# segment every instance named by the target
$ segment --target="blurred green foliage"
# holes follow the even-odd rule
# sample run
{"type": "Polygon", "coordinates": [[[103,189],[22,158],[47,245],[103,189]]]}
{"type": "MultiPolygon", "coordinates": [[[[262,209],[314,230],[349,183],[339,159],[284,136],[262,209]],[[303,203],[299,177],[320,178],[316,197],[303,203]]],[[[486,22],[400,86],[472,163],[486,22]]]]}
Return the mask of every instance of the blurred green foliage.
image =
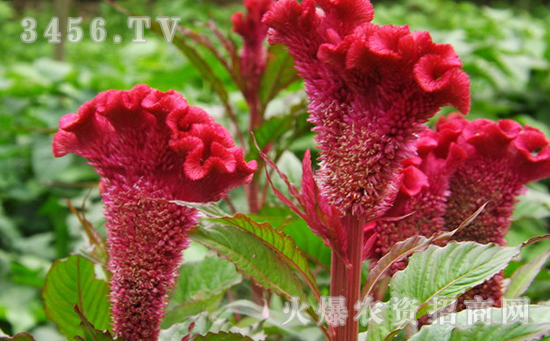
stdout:
{"type": "MultiPolygon", "coordinates": [[[[85,203],[85,217],[96,227],[102,227],[101,202],[96,188],[98,177],[83,159],[71,155],[54,160],[51,150],[51,141],[61,115],[77,110],[80,105],[101,91],[113,88],[128,89],[138,83],[145,83],[164,91],[172,88],[184,94],[191,104],[203,106],[221,122],[229,122],[212,91],[177,48],[150,32],[146,32],[147,44],[131,44],[134,32],[127,27],[126,17],[105,3],[99,5],[97,14],[87,14],[81,26],[86,33],[80,43],[66,44],[66,63],[52,60],[53,46],[41,35],[54,13],[51,5],[44,1],[39,8],[29,9],[22,15],[15,12],[8,2],[0,2],[0,129],[0,327],[7,335],[29,330],[37,339],[57,341],[63,339],[45,317],[40,296],[46,272],[54,260],[86,247],[79,222],[69,210],[65,198],[69,198],[77,208],[85,203]],[[89,37],[89,23],[94,16],[106,17],[108,37],[104,43],[96,44],[89,37]],[[19,23],[25,15],[37,18],[38,40],[26,45],[19,39],[23,29],[19,23]],[[111,42],[114,34],[122,35],[122,43],[118,45],[111,42]]],[[[538,128],[550,136],[550,10],[542,7],[528,13],[519,8],[495,9],[466,2],[453,2],[449,0],[402,1],[390,4],[375,4],[377,24],[409,25],[413,30],[429,30],[436,41],[452,44],[460,55],[472,84],[472,118],[511,118],[538,128]]],[[[198,27],[195,22],[206,22],[211,16],[223,32],[231,30],[229,15],[243,8],[239,5],[187,0],[157,0],[152,15],[182,16],[181,25],[198,27]]],[[[516,244],[531,236],[547,233],[550,210],[547,187],[539,184],[529,191],[518,207],[509,240],[516,244]]],[[[298,138],[281,157],[279,166],[293,179],[300,172],[301,153],[314,142],[298,138]]],[[[219,72],[242,121],[246,120],[246,104],[229,77],[219,72]]],[[[539,299],[549,300],[550,273],[543,271],[530,294],[539,299]]],[[[273,101],[267,111],[275,117],[265,122],[272,125],[289,117],[287,107],[279,101],[273,101]]],[[[143,1],[118,1],[121,6],[140,13],[151,11],[143,1]]],[[[298,113],[291,118],[301,121],[297,125],[305,126],[306,115],[298,113]]],[[[325,266],[328,261],[325,253],[316,260],[325,266]]],[[[539,254],[540,250],[523,256],[529,261],[539,254]]],[[[300,243],[300,230],[295,230],[293,237],[300,243]]],[[[267,212],[263,217],[269,220],[279,219],[267,212]]],[[[81,15],[75,10],[70,16],[81,15]]]]}

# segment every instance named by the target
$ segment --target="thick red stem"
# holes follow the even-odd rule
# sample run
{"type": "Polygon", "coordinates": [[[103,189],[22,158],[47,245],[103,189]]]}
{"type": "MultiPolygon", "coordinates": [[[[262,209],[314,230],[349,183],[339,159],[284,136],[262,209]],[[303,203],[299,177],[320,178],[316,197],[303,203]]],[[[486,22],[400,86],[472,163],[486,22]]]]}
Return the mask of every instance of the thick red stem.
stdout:
{"type": "Polygon", "coordinates": [[[360,298],[362,256],[364,233],[364,220],[356,217],[350,214],[345,217],[344,221],[348,235],[348,243],[347,256],[352,266],[347,266],[344,262],[334,251],[332,252],[331,285],[331,289],[330,293],[332,297],[339,296],[344,296],[346,299],[346,306],[348,313],[348,317],[345,325],[336,327],[334,341],[358,341],[358,322],[353,319],[355,315],[354,305],[360,298]]]}

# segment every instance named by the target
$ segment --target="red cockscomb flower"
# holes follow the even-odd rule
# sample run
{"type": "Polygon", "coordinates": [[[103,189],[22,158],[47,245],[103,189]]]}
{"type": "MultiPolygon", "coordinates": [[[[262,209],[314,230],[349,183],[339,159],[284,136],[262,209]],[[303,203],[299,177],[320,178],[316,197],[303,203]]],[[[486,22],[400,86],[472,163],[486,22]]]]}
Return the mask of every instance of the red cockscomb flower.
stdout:
{"type": "Polygon", "coordinates": [[[417,134],[423,130],[422,123],[432,116],[442,105],[451,104],[466,114],[469,108],[469,83],[467,75],[460,70],[461,62],[451,46],[433,43],[428,32],[410,32],[408,27],[382,26],[371,24],[373,13],[371,4],[366,0],[304,0],[301,4],[293,0],[281,0],[264,16],[264,21],[270,28],[269,43],[287,45],[294,58],[297,69],[304,78],[309,99],[310,120],[315,124],[316,140],[321,153],[320,185],[329,202],[345,214],[352,213],[367,220],[378,218],[389,208],[397,193],[395,183],[403,160],[412,155],[417,134]],[[316,2],[322,10],[316,9],[316,2]]]}
{"type": "Polygon", "coordinates": [[[517,122],[510,120],[502,120],[495,122],[483,118],[470,122],[458,114],[440,120],[435,128],[441,132],[459,129],[463,130],[456,143],[468,153],[468,159],[451,177],[451,195],[448,202],[445,218],[447,227],[452,228],[457,226],[485,202],[489,202],[486,208],[470,226],[455,235],[455,239],[462,241],[471,240],[481,243],[495,243],[501,245],[505,244],[504,238],[510,224],[516,197],[523,191],[526,184],[550,177],[550,149],[549,142],[541,131],[528,126],[524,128],[517,122]]]}
{"type": "Polygon", "coordinates": [[[53,149],[56,158],[71,153],[85,157],[102,177],[102,193],[107,223],[107,240],[109,248],[109,268],[112,273],[111,284],[111,296],[114,333],[128,341],[150,341],[157,340],[167,293],[173,286],[183,251],[188,245],[187,231],[197,224],[197,211],[169,202],[175,200],[198,202],[216,201],[225,196],[225,192],[250,181],[256,166],[255,161],[245,162],[240,148],[234,145],[231,135],[200,108],[189,106],[183,97],[174,91],[162,92],[139,84],[130,91],[109,90],[81,106],[77,114],[66,114],[60,121],[60,129],[54,136],[53,149]]]}
{"type": "MultiPolygon", "coordinates": [[[[387,212],[387,216],[401,216],[413,213],[402,220],[376,222],[378,237],[375,251],[377,259],[383,256],[392,245],[414,235],[430,236],[439,231],[455,229],[485,203],[486,207],[470,225],[455,234],[454,239],[458,241],[473,241],[484,244],[489,243],[505,245],[505,236],[510,225],[516,197],[522,192],[527,184],[550,176],[550,149],[549,142],[540,131],[530,127],[523,128],[520,124],[511,120],[492,121],[481,119],[470,122],[459,114],[453,114],[446,118],[441,118],[436,126],[436,131],[429,130],[422,133],[417,143],[418,155],[404,161],[400,191],[392,208],[387,212]]],[[[464,308],[463,301],[479,295],[486,299],[491,297],[498,306],[502,293],[502,276],[498,273],[494,278],[461,296],[459,308],[464,308]]],[[[399,263],[394,270],[398,270],[405,263],[399,263]]]]}
{"type": "MultiPolygon", "coordinates": [[[[445,225],[447,229],[454,229],[484,203],[489,203],[478,217],[465,229],[455,234],[454,239],[460,241],[473,241],[484,244],[491,243],[505,245],[505,236],[510,225],[516,198],[525,188],[526,184],[550,177],[550,149],[549,142],[541,131],[528,126],[524,128],[517,122],[510,120],[501,120],[497,122],[481,119],[470,122],[457,113],[439,121],[436,128],[440,133],[460,131],[456,143],[467,152],[469,158],[450,178],[450,193],[445,214],[445,225]]],[[[502,293],[502,276],[498,273],[494,278],[471,290],[461,297],[461,301],[480,295],[484,298],[492,298],[495,302],[495,306],[499,306],[502,293]]]]}
{"type": "MultiPolygon", "coordinates": [[[[417,144],[417,156],[407,159],[402,162],[404,166],[399,183],[399,192],[393,205],[387,212],[384,218],[376,222],[376,230],[378,238],[374,252],[376,260],[385,255],[393,244],[416,235],[430,236],[443,230],[445,226],[444,216],[447,207],[446,202],[450,194],[449,185],[450,176],[463,164],[467,157],[466,152],[454,142],[460,131],[449,131],[435,132],[431,130],[427,130],[420,134],[417,144]],[[396,217],[396,219],[389,219],[389,217],[396,217]]],[[[394,272],[405,267],[405,262],[400,262],[394,268],[394,272]]]]}

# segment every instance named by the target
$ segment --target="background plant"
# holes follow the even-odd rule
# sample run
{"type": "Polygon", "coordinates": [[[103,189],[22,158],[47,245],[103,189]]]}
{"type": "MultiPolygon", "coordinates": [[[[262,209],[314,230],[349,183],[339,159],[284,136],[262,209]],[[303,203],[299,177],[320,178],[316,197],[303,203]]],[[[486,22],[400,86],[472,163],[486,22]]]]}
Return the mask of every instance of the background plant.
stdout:
{"type": "MultiPolygon", "coordinates": [[[[2,203],[0,215],[0,275],[0,328],[8,335],[30,330],[37,340],[64,339],[44,315],[40,293],[47,271],[54,260],[62,258],[74,251],[99,252],[101,243],[91,250],[93,235],[82,238],[81,223],[70,210],[65,198],[70,197],[73,205],[80,209],[84,203],[84,218],[102,233],[101,206],[97,190],[89,191],[99,179],[81,159],[55,160],[51,158],[50,141],[60,115],[75,111],[81,103],[94,97],[97,92],[112,88],[128,88],[141,81],[164,91],[173,88],[185,94],[192,104],[206,107],[228,127],[232,125],[212,87],[178,49],[152,34],[148,34],[149,43],[142,45],[104,43],[96,45],[86,38],[80,43],[68,47],[66,64],[46,58],[54,50],[40,37],[33,45],[25,45],[19,40],[21,15],[12,10],[7,2],[0,4],[0,24],[4,37],[0,43],[1,56],[0,71],[0,199],[2,203]]],[[[548,27],[550,15],[544,7],[528,13],[516,8],[497,10],[465,3],[434,1],[416,3],[404,1],[398,4],[376,4],[376,24],[409,24],[413,30],[429,30],[436,41],[452,43],[459,53],[472,82],[472,117],[509,118],[534,125],[550,136],[548,118],[550,39],[548,27]]],[[[249,281],[240,276],[229,263],[218,259],[198,245],[194,245],[187,256],[180,282],[173,296],[172,308],[163,327],[168,328],[182,316],[190,316],[203,310],[216,312],[216,325],[204,312],[195,322],[201,332],[224,329],[239,316],[237,326],[261,329],[266,333],[280,338],[303,337],[310,339],[320,336],[316,327],[280,327],[286,317],[281,313],[283,300],[276,296],[270,298],[271,315],[266,322],[258,322],[262,310],[257,305],[237,299],[251,297],[249,281]],[[205,274],[208,279],[184,276],[185,273],[197,273],[199,269],[218,269],[216,276],[205,274]],[[213,285],[204,291],[204,283],[213,285]]],[[[299,183],[302,156],[313,143],[300,97],[292,93],[301,87],[299,82],[293,84],[266,108],[266,122],[254,132],[262,143],[273,144],[269,155],[294,183],[299,183]],[[294,111],[288,109],[288,102],[297,104],[294,111]]],[[[253,217],[257,221],[267,221],[277,229],[284,230],[303,251],[321,292],[327,296],[329,250],[290,211],[277,203],[271,191],[265,190],[265,181],[259,180],[266,203],[253,217]]],[[[531,187],[516,210],[513,228],[507,237],[514,246],[532,236],[547,233],[549,209],[547,189],[544,183],[531,187]]],[[[162,14],[182,16],[186,27],[192,27],[195,22],[208,22],[210,13],[222,32],[230,32],[229,13],[244,9],[238,5],[218,5],[187,1],[158,1],[154,10],[162,14]]],[[[213,56],[199,47],[200,54],[220,78],[244,137],[249,127],[246,101],[213,56]]],[[[108,30],[123,35],[123,41],[129,41],[133,34],[125,26],[126,17],[103,3],[99,9],[109,24],[108,30]]],[[[549,299],[550,275],[544,269],[528,289],[527,295],[536,301],[549,299]]],[[[507,276],[548,249],[548,244],[541,242],[525,248],[520,259],[514,262],[504,271],[507,276]]],[[[43,29],[53,14],[45,3],[42,9],[28,9],[25,15],[35,16],[43,29]]],[[[232,194],[232,204],[240,211],[248,211],[245,193],[237,191],[232,194]]],[[[143,12],[147,10],[140,1],[120,2],[122,7],[143,12]]],[[[74,257],[58,264],[73,265],[74,257]]],[[[181,332],[190,323],[184,322],[177,328],[181,332]]],[[[246,137],[249,153],[256,153],[246,137]]],[[[233,33],[232,38],[240,45],[238,36],[233,33]]],[[[198,30],[209,31],[199,24],[198,30]]]]}

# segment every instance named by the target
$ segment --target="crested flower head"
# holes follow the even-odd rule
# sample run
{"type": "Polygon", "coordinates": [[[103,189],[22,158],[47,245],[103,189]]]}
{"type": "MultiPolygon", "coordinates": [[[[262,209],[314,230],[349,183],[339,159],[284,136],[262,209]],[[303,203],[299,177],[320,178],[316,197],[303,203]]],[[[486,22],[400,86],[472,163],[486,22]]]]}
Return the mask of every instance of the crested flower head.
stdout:
{"type": "Polygon", "coordinates": [[[450,181],[450,193],[445,218],[447,229],[454,229],[484,203],[489,202],[481,214],[465,229],[456,233],[455,238],[462,241],[470,240],[482,243],[493,243],[504,245],[504,237],[510,224],[516,197],[521,194],[526,184],[550,177],[550,149],[549,142],[541,131],[528,126],[524,127],[512,120],[502,120],[495,122],[483,118],[469,122],[457,113],[439,121],[436,128],[441,133],[461,133],[456,137],[458,145],[466,151],[468,159],[453,175],[450,181]]]}
{"type": "MultiPolygon", "coordinates": [[[[524,128],[517,122],[510,120],[502,120],[495,122],[483,118],[469,122],[459,114],[453,114],[446,118],[441,118],[436,127],[438,132],[451,138],[455,137],[457,143],[468,155],[467,161],[455,171],[450,180],[450,191],[445,212],[445,229],[452,230],[456,228],[482,205],[488,203],[484,209],[474,221],[452,237],[459,241],[473,241],[484,244],[489,243],[505,245],[505,236],[510,225],[516,198],[524,189],[527,184],[550,176],[550,149],[549,142],[540,131],[528,126],[524,128]]],[[[499,273],[489,280],[473,288],[460,297],[458,304],[460,310],[465,308],[464,301],[479,295],[484,299],[492,299],[495,307],[499,307],[503,293],[502,286],[503,276],[499,273]]]]}
{"type": "Polygon", "coordinates": [[[255,161],[245,162],[240,148],[235,146],[229,133],[200,108],[189,106],[182,96],[173,91],[161,92],[140,84],[129,91],[109,90],[81,106],[77,114],[68,114],[61,118],[60,129],[54,137],[53,148],[56,158],[71,153],[85,157],[102,177],[100,188],[104,203],[109,251],[109,268],[111,272],[111,299],[115,334],[128,341],[157,341],[167,294],[174,283],[182,252],[188,245],[187,231],[197,224],[197,210],[175,204],[172,200],[203,202],[215,201],[225,196],[225,192],[250,181],[256,166],[255,161]]]}
{"type": "Polygon", "coordinates": [[[103,178],[104,185],[108,188],[116,185],[131,186],[141,186],[150,190],[161,191],[164,199],[197,202],[217,201],[225,196],[225,192],[250,181],[256,166],[255,161],[245,163],[240,147],[235,146],[230,133],[222,126],[214,122],[211,116],[198,107],[189,106],[184,98],[173,90],[164,93],[144,85],[139,85],[128,91],[111,90],[101,93],[94,99],[84,104],[76,114],[64,115],[60,121],[60,131],[54,136],[53,149],[56,158],[71,153],[85,157],[103,178]]]}
{"type": "MultiPolygon", "coordinates": [[[[417,143],[417,155],[404,161],[400,183],[400,190],[394,204],[386,215],[392,217],[408,216],[402,219],[391,220],[386,218],[376,222],[377,242],[375,249],[376,258],[383,256],[394,243],[418,234],[428,237],[439,231],[454,230],[486,202],[486,207],[466,228],[454,234],[454,240],[505,245],[504,237],[510,225],[516,197],[522,192],[526,184],[550,177],[550,149],[549,142],[540,131],[528,126],[524,127],[511,120],[502,120],[495,122],[483,119],[468,121],[458,113],[439,120],[434,131],[428,130],[422,133],[417,143]]],[[[464,309],[464,300],[479,295],[485,299],[491,298],[498,307],[502,293],[502,275],[498,274],[490,280],[464,294],[459,301],[459,308],[464,309]]],[[[394,270],[398,270],[406,263],[400,262],[394,270]]]]}
{"type": "Polygon", "coordinates": [[[387,210],[396,196],[398,189],[395,185],[403,159],[413,156],[416,137],[423,129],[421,124],[434,115],[441,106],[449,104],[466,113],[469,109],[469,82],[465,73],[460,70],[461,62],[450,45],[435,44],[427,32],[412,32],[406,27],[372,25],[373,9],[368,0],[304,0],[301,4],[293,0],[280,0],[263,19],[270,28],[269,43],[286,45],[293,56],[298,70],[304,79],[309,97],[310,121],[316,125],[317,141],[321,154],[320,184],[330,203],[344,213],[352,213],[370,220],[377,218],[387,210]]]}

